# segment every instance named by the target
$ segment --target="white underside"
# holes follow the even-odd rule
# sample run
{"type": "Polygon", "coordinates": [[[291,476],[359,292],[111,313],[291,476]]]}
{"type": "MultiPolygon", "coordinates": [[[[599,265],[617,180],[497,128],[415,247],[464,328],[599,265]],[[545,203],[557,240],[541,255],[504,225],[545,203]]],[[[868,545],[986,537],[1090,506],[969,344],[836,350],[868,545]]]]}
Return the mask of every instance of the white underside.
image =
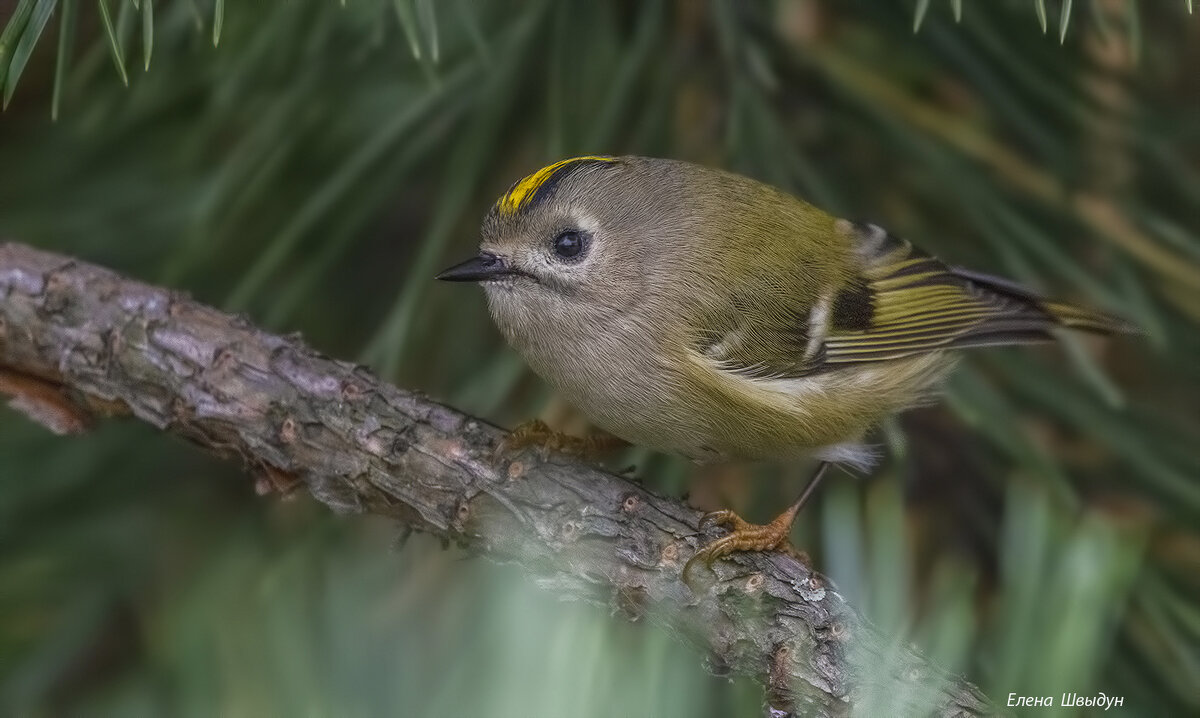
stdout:
{"type": "Polygon", "coordinates": [[[821,447],[813,452],[814,458],[849,467],[864,473],[869,472],[877,465],[882,458],[881,453],[877,447],[859,443],[848,442],[821,447]]]}

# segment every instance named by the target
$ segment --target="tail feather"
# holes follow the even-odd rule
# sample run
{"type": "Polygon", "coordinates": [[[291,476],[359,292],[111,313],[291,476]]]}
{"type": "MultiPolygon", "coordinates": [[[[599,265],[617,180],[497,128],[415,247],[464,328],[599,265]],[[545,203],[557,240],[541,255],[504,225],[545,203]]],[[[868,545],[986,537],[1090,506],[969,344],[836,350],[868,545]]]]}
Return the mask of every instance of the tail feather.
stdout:
{"type": "MultiPolygon", "coordinates": [[[[1040,312],[1049,320],[1041,329],[1050,329],[1056,326],[1102,334],[1136,334],[1140,331],[1129,322],[1111,315],[1061,302],[1051,301],[1009,280],[960,268],[954,267],[950,270],[955,276],[966,281],[970,284],[1026,303],[1040,312]]],[[[1027,316],[1023,326],[1012,327],[1018,331],[1027,331],[1035,328],[1029,326],[1027,316]]]]}
{"type": "Polygon", "coordinates": [[[1068,328],[1104,334],[1136,334],[1140,333],[1136,326],[1120,318],[1099,312],[1085,309],[1064,303],[1044,301],[1040,306],[1061,325],[1068,328]]]}

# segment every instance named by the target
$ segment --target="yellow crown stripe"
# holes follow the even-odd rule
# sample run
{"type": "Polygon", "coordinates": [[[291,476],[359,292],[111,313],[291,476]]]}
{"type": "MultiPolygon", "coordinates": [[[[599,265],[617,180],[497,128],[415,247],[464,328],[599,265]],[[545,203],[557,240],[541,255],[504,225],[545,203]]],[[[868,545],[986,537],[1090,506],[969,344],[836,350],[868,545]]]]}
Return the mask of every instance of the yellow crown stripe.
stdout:
{"type": "Polygon", "coordinates": [[[515,214],[530,200],[541,186],[560,169],[575,162],[588,161],[617,162],[615,158],[602,156],[580,156],[559,161],[543,168],[519,181],[498,201],[497,206],[502,214],[515,214]]]}

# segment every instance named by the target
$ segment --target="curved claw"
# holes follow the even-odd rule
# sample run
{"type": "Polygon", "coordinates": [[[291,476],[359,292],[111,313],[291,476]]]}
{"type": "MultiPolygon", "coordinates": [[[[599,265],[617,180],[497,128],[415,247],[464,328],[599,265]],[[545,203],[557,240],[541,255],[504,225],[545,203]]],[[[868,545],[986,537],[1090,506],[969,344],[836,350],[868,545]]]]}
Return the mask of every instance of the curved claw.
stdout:
{"type": "Polygon", "coordinates": [[[734,546],[736,538],[732,534],[716,540],[707,546],[697,551],[689,560],[684,568],[685,574],[689,566],[698,560],[702,562],[706,568],[711,569],[714,562],[719,559],[732,553],[737,549],[734,546]]]}
{"type": "Polygon", "coordinates": [[[554,434],[545,423],[540,420],[535,419],[524,423],[517,427],[497,444],[493,453],[497,458],[512,455],[530,446],[539,446],[554,434]]]}
{"type": "Polygon", "coordinates": [[[733,519],[737,516],[731,510],[719,510],[717,511],[709,512],[702,515],[698,523],[698,528],[702,531],[711,526],[723,526],[733,522],[733,519]]]}
{"type": "Polygon", "coordinates": [[[699,526],[702,531],[706,525],[725,525],[732,524],[739,525],[737,529],[700,549],[685,563],[682,572],[682,580],[690,586],[689,574],[692,567],[699,561],[707,568],[711,570],[715,561],[734,552],[739,549],[739,544],[743,538],[743,532],[751,526],[730,510],[722,510],[705,514],[700,520],[699,526]]]}
{"type": "Polygon", "coordinates": [[[721,525],[732,526],[733,530],[700,549],[685,563],[682,573],[682,580],[691,587],[690,570],[699,561],[710,569],[715,561],[737,551],[769,551],[785,547],[791,551],[794,551],[787,542],[791,524],[791,517],[786,515],[766,525],[749,524],[732,511],[723,510],[705,514],[700,520],[699,525],[702,530],[708,525],[721,525]]]}

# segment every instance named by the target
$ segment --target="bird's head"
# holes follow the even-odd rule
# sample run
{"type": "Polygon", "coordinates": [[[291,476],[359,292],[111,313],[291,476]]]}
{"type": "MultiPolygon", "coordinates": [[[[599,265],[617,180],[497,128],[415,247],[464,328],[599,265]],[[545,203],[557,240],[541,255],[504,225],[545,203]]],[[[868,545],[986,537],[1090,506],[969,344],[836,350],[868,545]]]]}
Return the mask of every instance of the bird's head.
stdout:
{"type": "Polygon", "coordinates": [[[574,330],[604,330],[591,324],[615,318],[639,303],[662,222],[656,219],[672,195],[668,173],[662,173],[639,158],[587,156],[565,160],[546,167],[514,184],[493,206],[482,224],[480,254],[441,272],[436,278],[447,281],[475,281],[484,286],[494,319],[507,335],[553,330],[556,326],[574,330]]]}

